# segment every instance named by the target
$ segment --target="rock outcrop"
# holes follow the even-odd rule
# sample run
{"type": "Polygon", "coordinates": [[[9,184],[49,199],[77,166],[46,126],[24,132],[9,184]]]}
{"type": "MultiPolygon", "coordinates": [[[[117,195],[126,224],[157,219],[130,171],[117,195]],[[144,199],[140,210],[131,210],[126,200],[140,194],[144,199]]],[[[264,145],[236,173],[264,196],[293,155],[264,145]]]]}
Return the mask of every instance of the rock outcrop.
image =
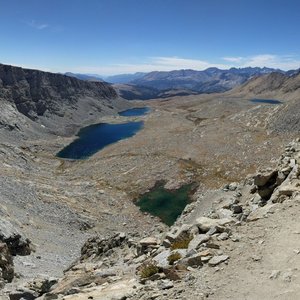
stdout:
{"type": "Polygon", "coordinates": [[[0,219],[0,241],[6,243],[8,247],[11,254],[15,256],[16,255],[28,255],[31,253],[31,249],[30,240],[17,230],[15,226],[10,222],[4,219],[0,219]]]}
{"type": "Polygon", "coordinates": [[[16,226],[2,216],[2,218],[0,221],[0,291],[5,285],[5,283],[13,281],[14,275],[14,268],[13,257],[17,255],[29,255],[32,250],[31,241],[27,238],[20,232],[16,228],[16,226]]]}
{"type": "Polygon", "coordinates": [[[14,276],[13,259],[8,247],[7,244],[3,243],[0,243],[0,288],[4,287],[5,281],[10,282],[11,282],[14,276]]]}

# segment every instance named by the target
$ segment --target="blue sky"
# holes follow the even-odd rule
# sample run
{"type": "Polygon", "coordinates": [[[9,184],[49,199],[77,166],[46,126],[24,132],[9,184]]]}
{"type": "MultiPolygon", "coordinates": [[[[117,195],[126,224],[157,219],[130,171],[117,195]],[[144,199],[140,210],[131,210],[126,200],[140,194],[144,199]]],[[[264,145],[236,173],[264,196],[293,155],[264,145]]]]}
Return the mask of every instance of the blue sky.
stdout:
{"type": "Polygon", "coordinates": [[[300,0],[294,0],[25,0],[0,0],[0,63],[10,64],[62,73],[66,71],[109,75],[114,74],[190,68],[200,70],[213,66],[222,68],[252,66],[265,66],[286,69],[300,68],[300,0]]]}

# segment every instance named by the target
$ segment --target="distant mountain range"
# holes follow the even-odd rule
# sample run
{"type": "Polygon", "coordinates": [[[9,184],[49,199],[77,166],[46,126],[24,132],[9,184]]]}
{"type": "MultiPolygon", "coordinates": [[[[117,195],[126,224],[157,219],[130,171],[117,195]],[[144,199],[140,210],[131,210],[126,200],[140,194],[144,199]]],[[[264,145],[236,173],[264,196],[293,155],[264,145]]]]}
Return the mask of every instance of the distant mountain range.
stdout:
{"type": "Polygon", "coordinates": [[[224,92],[247,81],[252,77],[270,73],[275,71],[280,72],[283,71],[269,68],[249,68],[240,69],[234,68],[227,70],[221,70],[217,68],[209,68],[203,71],[187,70],[178,70],[167,72],[151,72],[141,77],[130,82],[132,84],[140,85],[155,88],[159,90],[184,89],[198,92],[199,93],[207,93],[224,92]]]}
{"type": "Polygon", "coordinates": [[[110,83],[116,83],[120,84],[125,83],[129,83],[139,79],[145,76],[148,73],[138,72],[137,73],[131,74],[123,74],[106,77],[103,77],[105,80],[106,81],[110,83]]]}
{"type": "MultiPolygon", "coordinates": [[[[103,77],[106,82],[112,83],[122,97],[129,100],[136,99],[143,99],[161,98],[179,95],[197,94],[208,93],[219,93],[224,92],[241,85],[253,78],[259,77],[263,75],[273,73],[283,74],[290,76],[299,73],[299,70],[293,70],[286,72],[279,69],[252,67],[244,68],[232,68],[227,70],[223,70],[216,68],[209,68],[202,71],[190,70],[158,71],[147,73],[124,74],[107,77],[103,77]]],[[[90,80],[100,80],[100,75],[91,76],[82,74],[71,74],[79,79],[90,80]],[[88,79],[83,79],[85,75],[88,79]]]]}
{"type": "Polygon", "coordinates": [[[63,74],[70,77],[78,78],[77,79],[88,81],[101,82],[105,81],[98,75],[82,74],[69,72],[67,72],[65,73],[63,74]]]}

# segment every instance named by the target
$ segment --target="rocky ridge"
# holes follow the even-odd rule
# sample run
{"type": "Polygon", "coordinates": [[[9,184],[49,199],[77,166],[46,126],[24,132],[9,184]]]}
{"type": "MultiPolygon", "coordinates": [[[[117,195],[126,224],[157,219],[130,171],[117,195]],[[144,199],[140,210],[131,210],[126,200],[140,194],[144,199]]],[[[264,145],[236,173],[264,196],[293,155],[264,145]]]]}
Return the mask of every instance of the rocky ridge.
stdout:
{"type": "Polygon", "coordinates": [[[1,109],[0,120],[0,128],[6,128],[9,130],[21,131],[27,130],[32,127],[32,131],[39,132],[45,129],[66,134],[74,133],[74,127],[78,122],[81,126],[83,122],[90,124],[100,116],[112,114],[121,109],[129,107],[125,100],[119,98],[116,92],[109,84],[102,82],[95,82],[80,80],[76,78],[59,74],[46,72],[7,65],[0,64],[0,105],[1,109]]]}
{"type": "MultiPolygon", "coordinates": [[[[96,236],[89,239],[82,248],[81,257],[66,270],[63,278],[49,284],[49,280],[37,279],[19,290],[31,294],[33,299],[111,299],[206,299],[225,299],[224,293],[222,294],[226,280],[231,280],[225,276],[240,266],[241,277],[245,268],[252,270],[254,264],[264,263],[269,257],[263,258],[259,249],[269,242],[261,233],[261,223],[266,222],[270,228],[265,228],[271,235],[274,222],[271,218],[277,218],[281,222],[280,216],[291,208],[296,209],[300,201],[299,194],[300,174],[299,170],[300,150],[300,140],[295,140],[287,146],[276,167],[263,170],[239,183],[234,182],[225,186],[221,189],[201,194],[197,200],[186,207],[182,215],[167,232],[163,231],[153,236],[144,236],[116,233],[105,236],[96,236]],[[202,203],[208,199],[213,200],[212,208],[204,215],[200,212],[202,203]],[[243,255],[252,261],[251,265],[238,255],[243,250],[243,255]],[[49,287],[41,290],[42,285],[49,287]],[[237,261],[244,264],[238,265],[237,261]],[[246,249],[250,249],[249,254],[246,249]]],[[[297,299],[300,292],[292,283],[297,268],[282,272],[283,280],[292,284],[283,290],[279,283],[274,281],[281,276],[281,270],[271,270],[267,277],[268,285],[279,285],[278,289],[274,288],[268,298],[264,296],[264,290],[251,288],[247,293],[231,286],[233,294],[227,291],[226,299],[255,299],[263,298],[274,299],[275,294],[289,293],[289,299],[297,299]]],[[[7,290],[5,294],[13,294],[16,292],[7,290]]],[[[274,256],[281,254],[272,249],[274,256]]],[[[295,256],[300,251],[294,248],[295,256]]],[[[265,274],[262,269],[260,274],[265,274]]]]}

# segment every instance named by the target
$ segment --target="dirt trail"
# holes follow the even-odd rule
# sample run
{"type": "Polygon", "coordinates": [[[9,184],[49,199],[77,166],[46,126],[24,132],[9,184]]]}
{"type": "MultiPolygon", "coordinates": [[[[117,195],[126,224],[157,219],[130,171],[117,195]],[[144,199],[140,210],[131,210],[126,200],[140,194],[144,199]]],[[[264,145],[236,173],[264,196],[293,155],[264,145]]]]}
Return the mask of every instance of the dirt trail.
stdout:
{"type": "Polygon", "coordinates": [[[255,221],[240,227],[237,231],[241,238],[237,245],[233,245],[228,242],[228,249],[232,248],[230,261],[227,267],[216,272],[208,278],[209,286],[214,292],[208,299],[234,299],[238,300],[245,299],[249,300],[264,299],[300,299],[300,241],[299,237],[300,231],[299,215],[300,211],[300,198],[295,198],[278,205],[274,213],[267,218],[255,221]]]}

